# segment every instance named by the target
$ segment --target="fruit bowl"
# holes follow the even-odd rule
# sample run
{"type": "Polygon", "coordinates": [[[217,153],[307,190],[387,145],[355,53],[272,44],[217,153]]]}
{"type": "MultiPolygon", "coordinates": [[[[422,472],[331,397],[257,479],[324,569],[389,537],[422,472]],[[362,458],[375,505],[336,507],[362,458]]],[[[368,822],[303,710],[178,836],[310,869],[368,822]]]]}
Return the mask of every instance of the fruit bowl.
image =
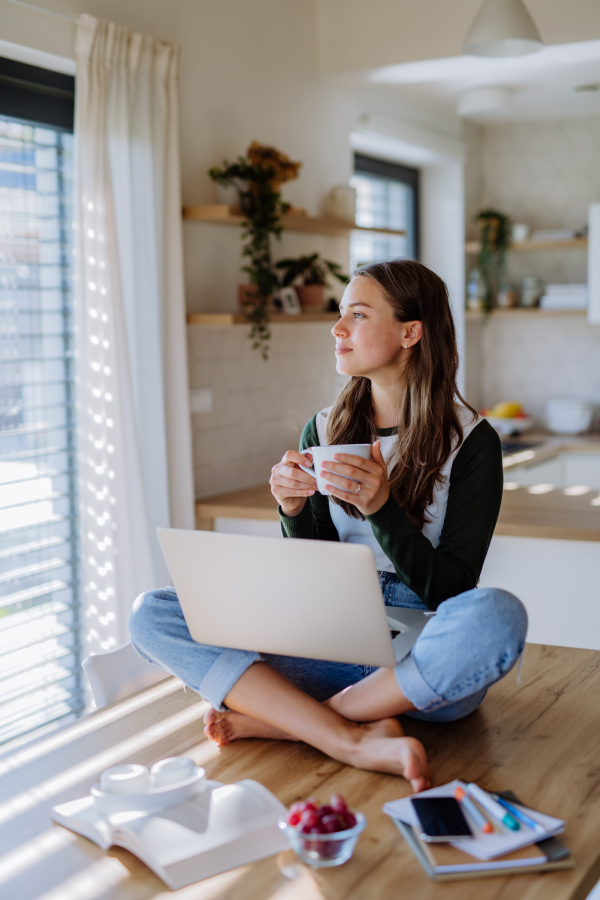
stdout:
{"type": "Polygon", "coordinates": [[[523,415],[516,417],[498,417],[490,415],[485,415],[486,419],[499,434],[504,435],[517,435],[523,433],[532,427],[532,416],[523,415]]]}
{"type": "Polygon", "coordinates": [[[297,803],[292,806],[285,817],[280,818],[278,823],[281,830],[285,832],[292,849],[304,863],[316,868],[338,866],[350,859],[358,839],[366,824],[366,819],[359,811],[348,808],[344,799],[339,795],[333,795],[329,804],[320,804],[312,798],[302,803],[297,803]]]}
{"type": "Polygon", "coordinates": [[[313,867],[329,867],[342,865],[351,858],[359,836],[366,826],[365,816],[358,811],[352,810],[357,822],[353,827],[346,830],[327,834],[304,834],[294,826],[289,825],[283,816],[279,821],[279,826],[286,834],[293,850],[303,862],[313,867]]]}

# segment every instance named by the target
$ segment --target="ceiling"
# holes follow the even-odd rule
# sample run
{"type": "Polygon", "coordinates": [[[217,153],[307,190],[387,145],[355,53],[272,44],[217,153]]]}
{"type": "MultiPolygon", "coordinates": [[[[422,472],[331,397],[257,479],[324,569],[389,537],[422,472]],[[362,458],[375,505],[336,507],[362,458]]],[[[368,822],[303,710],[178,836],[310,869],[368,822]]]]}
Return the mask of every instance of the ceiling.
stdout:
{"type": "Polygon", "coordinates": [[[541,51],[527,56],[495,59],[465,56],[409,62],[374,69],[362,75],[371,84],[394,86],[406,96],[434,99],[455,109],[460,95],[478,88],[489,87],[507,88],[510,93],[510,109],[496,113],[484,112],[471,117],[485,121],[512,120],[600,114],[600,40],[545,46],[541,51]]]}

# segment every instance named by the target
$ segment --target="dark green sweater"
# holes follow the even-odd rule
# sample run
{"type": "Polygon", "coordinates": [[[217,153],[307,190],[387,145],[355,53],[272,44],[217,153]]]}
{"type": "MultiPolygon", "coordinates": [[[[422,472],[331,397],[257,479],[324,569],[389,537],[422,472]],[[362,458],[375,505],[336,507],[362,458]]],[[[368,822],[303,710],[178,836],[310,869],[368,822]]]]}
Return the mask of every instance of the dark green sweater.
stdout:
{"type": "MultiPolygon", "coordinates": [[[[391,495],[380,510],[367,518],[384,553],[391,561],[399,578],[434,611],[444,600],[476,587],[499,514],[503,489],[502,453],[500,438],[485,419],[471,431],[455,457],[450,473],[447,509],[438,547],[434,548],[428,538],[413,523],[391,495]]],[[[339,541],[339,536],[331,518],[328,498],[316,492],[297,516],[289,517],[280,514],[284,537],[339,541]]],[[[304,429],[300,443],[300,451],[320,444],[314,416],[304,429]]],[[[389,428],[377,433],[382,437],[393,433],[389,428]]]]}

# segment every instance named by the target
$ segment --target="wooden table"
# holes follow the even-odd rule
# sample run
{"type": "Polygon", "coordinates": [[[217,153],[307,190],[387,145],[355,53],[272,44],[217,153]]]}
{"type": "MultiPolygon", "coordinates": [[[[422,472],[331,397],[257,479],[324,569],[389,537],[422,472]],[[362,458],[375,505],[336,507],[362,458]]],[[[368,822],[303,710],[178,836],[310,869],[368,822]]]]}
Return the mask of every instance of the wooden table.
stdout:
{"type": "Polygon", "coordinates": [[[406,731],[422,739],[428,751],[437,785],[460,776],[490,789],[511,788],[529,804],[568,821],[564,841],[573,851],[576,864],[574,870],[441,884],[430,882],[391,821],[381,810],[383,802],[410,794],[409,784],[397,777],[359,771],[333,761],[306,745],[255,740],[241,741],[220,750],[202,735],[202,717],[208,705],[172,677],[0,759],[0,897],[4,900],[124,900],[255,900],[468,900],[582,900],[600,876],[600,700],[600,652],[528,644],[519,687],[514,672],[491,689],[480,710],[456,724],[429,724],[405,718],[406,731]],[[49,821],[50,809],[55,804],[84,795],[104,767],[123,762],[152,763],[161,757],[185,753],[207,769],[208,777],[230,783],[248,776],[261,781],[287,805],[312,794],[322,798],[339,791],[366,814],[368,823],[351,861],[338,869],[312,871],[298,864],[285,874],[278,856],[229,872],[172,893],[137,859],[120,848],[107,852],[49,821]]]}

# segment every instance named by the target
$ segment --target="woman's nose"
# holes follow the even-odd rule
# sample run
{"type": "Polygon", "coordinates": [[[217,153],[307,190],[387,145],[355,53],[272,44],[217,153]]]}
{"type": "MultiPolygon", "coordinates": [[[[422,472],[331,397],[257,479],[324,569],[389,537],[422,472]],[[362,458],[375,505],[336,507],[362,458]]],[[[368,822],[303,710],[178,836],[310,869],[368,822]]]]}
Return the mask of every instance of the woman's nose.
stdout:
{"type": "Polygon", "coordinates": [[[341,337],[348,334],[347,326],[346,328],[343,318],[339,318],[336,322],[331,330],[331,334],[336,338],[341,337]]]}

